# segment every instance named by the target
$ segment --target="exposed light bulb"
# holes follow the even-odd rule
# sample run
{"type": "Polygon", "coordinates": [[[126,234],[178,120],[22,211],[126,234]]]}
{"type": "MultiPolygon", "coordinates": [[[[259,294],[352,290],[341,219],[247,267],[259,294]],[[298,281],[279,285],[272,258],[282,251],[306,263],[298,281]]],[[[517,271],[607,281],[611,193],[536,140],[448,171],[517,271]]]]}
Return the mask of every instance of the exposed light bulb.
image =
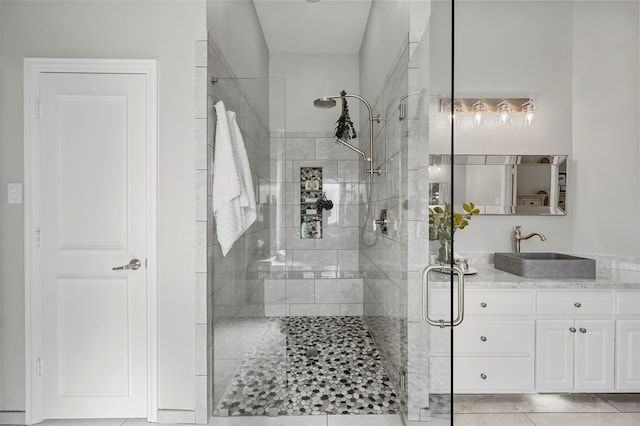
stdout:
{"type": "Polygon", "coordinates": [[[462,110],[461,106],[456,103],[447,105],[448,120],[449,124],[453,124],[458,125],[460,124],[460,114],[459,114],[462,110]]]}
{"type": "Polygon", "coordinates": [[[511,123],[511,115],[512,109],[510,105],[505,101],[501,101],[497,106],[497,111],[499,114],[498,118],[499,120],[499,127],[505,128],[510,127],[511,123]]]}
{"type": "Polygon", "coordinates": [[[524,112],[524,125],[527,127],[533,127],[534,125],[536,112],[535,114],[535,110],[536,108],[532,100],[530,98],[530,100],[523,104],[522,107],[522,112],[524,112]]]}
{"type": "Polygon", "coordinates": [[[486,105],[481,101],[477,101],[472,107],[473,119],[473,123],[474,127],[479,128],[483,128],[486,120],[486,105]]]}

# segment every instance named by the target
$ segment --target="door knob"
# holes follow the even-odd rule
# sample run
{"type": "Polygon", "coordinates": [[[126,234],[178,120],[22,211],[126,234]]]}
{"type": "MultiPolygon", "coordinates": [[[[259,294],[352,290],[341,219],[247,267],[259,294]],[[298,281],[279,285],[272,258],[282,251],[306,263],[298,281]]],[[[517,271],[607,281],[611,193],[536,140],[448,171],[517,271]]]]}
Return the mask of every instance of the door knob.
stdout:
{"type": "Polygon", "coordinates": [[[138,259],[132,259],[128,264],[121,266],[113,267],[112,270],[126,270],[128,269],[135,270],[139,269],[142,265],[142,262],[138,259]]]}

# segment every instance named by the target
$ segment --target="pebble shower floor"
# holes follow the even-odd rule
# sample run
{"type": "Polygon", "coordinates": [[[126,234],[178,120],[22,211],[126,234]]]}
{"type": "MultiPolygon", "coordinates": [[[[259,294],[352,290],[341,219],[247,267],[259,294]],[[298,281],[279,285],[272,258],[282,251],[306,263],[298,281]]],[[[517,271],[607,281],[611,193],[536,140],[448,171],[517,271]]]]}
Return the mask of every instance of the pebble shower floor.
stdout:
{"type": "Polygon", "coordinates": [[[399,412],[399,401],[385,371],[378,351],[361,317],[283,317],[270,319],[265,336],[243,361],[217,407],[217,414],[233,416],[252,415],[309,415],[332,414],[394,414],[399,412]]]}

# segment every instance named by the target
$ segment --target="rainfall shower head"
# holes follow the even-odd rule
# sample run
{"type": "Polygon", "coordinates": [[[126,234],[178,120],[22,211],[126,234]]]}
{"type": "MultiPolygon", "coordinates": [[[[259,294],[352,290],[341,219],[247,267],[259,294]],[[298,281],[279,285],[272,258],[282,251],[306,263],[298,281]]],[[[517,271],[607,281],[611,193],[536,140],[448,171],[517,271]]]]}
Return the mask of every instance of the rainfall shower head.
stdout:
{"type": "Polygon", "coordinates": [[[335,99],[328,97],[324,97],[314,100],[314,106],[317,108],[321,108],[326,109],[335,107],[337,103],[335,99]]]}

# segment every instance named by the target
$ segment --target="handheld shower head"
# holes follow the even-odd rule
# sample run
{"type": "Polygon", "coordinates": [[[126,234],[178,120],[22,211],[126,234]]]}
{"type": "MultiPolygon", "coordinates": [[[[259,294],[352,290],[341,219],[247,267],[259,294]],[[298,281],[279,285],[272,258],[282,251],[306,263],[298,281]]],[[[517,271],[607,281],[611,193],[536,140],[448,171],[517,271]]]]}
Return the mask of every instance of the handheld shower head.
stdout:
{"type": "Polygon", "coordinates": [[[320,108],[327,109],[335,107],[337,103],[335,99],[328,97],[323,97],[314,100],[314,105],[316,108],[320,108]]]}

